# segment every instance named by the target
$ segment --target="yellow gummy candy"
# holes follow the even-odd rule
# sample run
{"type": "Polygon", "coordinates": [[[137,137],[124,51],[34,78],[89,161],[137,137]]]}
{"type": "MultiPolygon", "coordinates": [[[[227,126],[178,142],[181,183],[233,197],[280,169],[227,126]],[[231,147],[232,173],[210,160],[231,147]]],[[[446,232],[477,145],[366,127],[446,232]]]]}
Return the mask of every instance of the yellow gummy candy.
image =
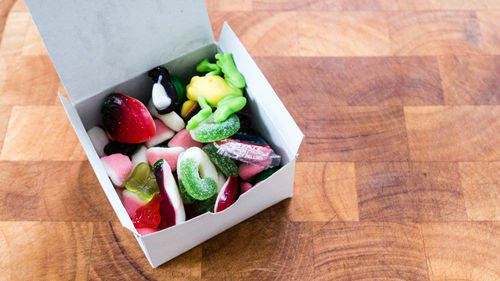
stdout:
{"type": "Polygon", "coordinates": [[[187,94],[187,98],[193,101],[197,101],[198,96],[204,96],[209,104],[212,106],[217,106],[218,102],[225,96],[229,94],[235,93],[235,90],[229,86],[223,78],[219,76],[209,76],[211,75],[202,77],[196,76],[192,77],[191,82],[186,86],[187,94]]]}
{"type": "Polygon", "coordinates": [[[183,118],[186,117],[189,111],[198,104],[197,102],[192,100],[188,99],[183,104],[181,108],[181,115],[183,118]]]}

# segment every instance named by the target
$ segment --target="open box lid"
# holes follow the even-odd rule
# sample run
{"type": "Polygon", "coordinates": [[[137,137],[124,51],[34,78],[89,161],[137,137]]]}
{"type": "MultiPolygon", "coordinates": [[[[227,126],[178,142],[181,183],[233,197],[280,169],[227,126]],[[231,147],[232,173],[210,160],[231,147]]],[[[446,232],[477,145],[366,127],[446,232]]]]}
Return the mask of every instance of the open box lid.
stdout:
{"type": "Polygon", "coordinates": [[[25,0],[31,14],[58,74],[73,103],[83,100],[103,90],[143,73],[145,69],[151,69],[161,62],[167,62],[181,55],[214,42],[213,35],[204,0],[146,1],[120,0],[109,0],[105,1],[93,0],[82,1],[72,0],[53,0],[49,1],[25,0]]]}

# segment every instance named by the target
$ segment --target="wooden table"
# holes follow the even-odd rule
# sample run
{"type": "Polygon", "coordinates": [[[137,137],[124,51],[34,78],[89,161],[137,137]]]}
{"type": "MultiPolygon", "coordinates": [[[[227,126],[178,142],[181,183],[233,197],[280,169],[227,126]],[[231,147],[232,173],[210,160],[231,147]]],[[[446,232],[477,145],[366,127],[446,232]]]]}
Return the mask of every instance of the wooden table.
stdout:
{"type": "Polygon", "coordinates": [[[295,196],[236,226],[157,269],[151,268],[131,233],[122,228],[106,199],[56,96],[57,91],[64,91],[23,1],[13,4],[3,0],[0,22],[6,22],[0,48],[0,280],[113,279],[228,280],[500,280],[500,0],[358,0],[241,0],[207,1],[214,30],[217,35],[224,20],[228,21],[255,59],[306,136],[301,149],[295,177],[295,196]]]}

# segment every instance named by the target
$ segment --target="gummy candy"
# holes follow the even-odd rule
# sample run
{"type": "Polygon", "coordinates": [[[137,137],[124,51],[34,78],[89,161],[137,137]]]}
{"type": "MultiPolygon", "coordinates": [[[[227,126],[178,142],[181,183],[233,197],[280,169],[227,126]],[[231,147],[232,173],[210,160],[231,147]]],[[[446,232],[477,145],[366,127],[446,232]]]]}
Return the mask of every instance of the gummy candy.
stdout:
{"type": "Polygon", "coordinates": [[[237,69],[232,56],[230,53],[225,53],[223,54],[216,54],[215,57],[217,61],[217,64],[221,69],[224,74],[224,77],[226,81],[231,87],[240,89],[244,88],[246,84],[243,76],[237,69]]]}
{"type": "Polygon", "coordinates": [[[239,167],[239,174],[242,179],[247,181],[254,177],[256,175],[264,170],[265,169],[261,166],[246,163],[242,163],[239,167]]]}
{"type": "Polygon", "coordinates": [[[179,186],[179,192],[181,197],[184,204],[192,204],[195,200],[194,198],[189,195],[185,189],[184,184],[183,186],[182,181],[179,180],[178,182],[179,186]]]}
{"type": "Polygon", "coordinates": [[[190,111],[191,111],[198,105],[197,101],[189,100],[188,98],[183,104],[181,108],[181,117],[186,118],[190,111]]]}
{"type": "Polygon", "coordinates": [[[184,84],[179,77],[172,75],[170,76],[170,80],[174,86],[176,90],[177,94],[177,103],[180,104],[186,100],[186,92],[184,84]]]}
{"type": "Polygon", "coordinates": [[[218,141],[214,143],[215,147],[218,149],[218,153],[222,154],[236,160],[246,163],[260,166],[265,169],[266,168],[273,167],[279,165],[281,159],[280,156],[275,153],[270,146],[264,145],[254,144],[231,139],[223,139],[225,140],[218,141]]]}
{"type": "Polygon", "coordinates": [[[95,126],[87,131],[87,132],[92,143],[99,157],[101,157],[105,156],[104,149],[104,148],[109,142],[108,137],[107,137],[105,132],[102,128],[95,126]]]}
{"type": "Polygon", "coordinates": [[[163,229],[167,227],[172,226],[185,221],[185,213],[183,203],[175,180],[172,174],[169,164],[165,160],[161,159],[155,163],[153,170],[156,177],[162,200],[160,206],[161,222],[158,228],[163,229]]]}
{"type": "Polygon", "coordinates": [[[157,119],[154,120],[156,127],[156,132],[154,136],[145,143],[145,146],[148,148],[159,144],[173,137],[175,133],[174,131],[173,131],[169,128],[161,121],[157,119]]]}
{"type": "Polygon", "coordinates": [[[179,131],[183,129],[185,126],[184,120],[174,111],[171,112],[166,114],[159,114],[152,102],[152,100],[150,100],[147,108],[151,114],[153,116],[161,120],[166,126],[175,131],[179,131]]]}
{"type": "Polygon", "coordinates": [[[237,176],[232,176],[227,179],[227,180],[218,195],[215,204],[214,212],[218,212],[222,211],[227,208],[235,202],[238,196],[239,185],[239,181],[237,176]]]}
{"type": "Polygon", "coordinates": [[[135,216],[136,210],[143,206],[147,204],[147,202],[142,201],[138,196],[137,194],[126,189],[124,189],[122,193],[122,198],[123,204],[129,216],[129,217],[133,218],[135,216]]]}
{"type": "Polygon", "coordinates": [[[230,94],[239,93],[241,96],[241,90],[230,87],[222,77],[218,76],[196,76],[192,77],[191,82],[186,86],[187,92],[187,98],[190,100],[197,101],[200,96],[205,97],[208,103],[213,106],[217,106],[218,102],[226,95],[230,94]]]}
{"type": "Polygon", "coordinates": [[[244,142],[263,145],[268,145],[268,143],[261,137],[255,134],[249,133],[250,132],[239,131],[230,138],[244,142]]]}
{"type": "Polygon", "coordinates": [[[212,111],[211,107],[207,104],[206,100],[203,96],[199,96],[201,97],[198,97],[198,103],[201,109],[201,110],[188,121],[186,128],[188,130],[192,130],[196,128],[201,122],[205,120],[211,115],[212,111]]]}
{"type": "Polygon", "coordinates": [[[243,181],[241,182],[240,183],[240,193],[242,194],[246,192],[252,188],[253,186],[252,184],[248,182],[243,181]]]}
{"type": "Polygon", "coordinates": [[[234,161],[232,160],[228,157],[217,153],[217,148],[212,144],[208,144],[203,147],[203,151],[207,154],[213,164],[222,172],[225,177],[234,176],[238,176],[238,168],[234,161]]]}
{"type": "Polygon", "coordinates": [[[146,156],[150,165],[153,166],[158,160],[162,159],[168,162],[168,163],[174,172],[176,168],[179,156],[184,150],[184,148],[180,147],[153,147],[146,150],[146,156]]]}
{"type": "Polygon", "coordinates": [[[126,180],[125,184],[125,188],[130,191],[136,193],[142,201],[147,202],[151,200],[155,194],[159,194],[159,189],[156,181],[153,175],[152,177],[150,166],[144,162],[137,165],[133,171],[130,177],[126,180]]]}
{"type": "Polygon", "coordinates": [[[191,135],[193,139],[199,142],[205,143],[217,141],[222,140],[231,136],[237,132],[240,127],[239,118],[235,114],[231,114],[228,119],[221,123],[214,123],[212,115],[208,118],[202,122],[194,129],[190,131],[191,135]]]}
{"type": "Polygon", "coordinates": [[[124,143],[117,142],[115,141],[110,141],[104,148],[104,152],[106,155],[110,155],[114,154],[119,153],[126,155],[130,157],[133,155],[137,148],[138,144],[124,143]]]}
{"type": "Polygon", "coordinates": [[[217,193],[217,183],[218,175],[215,167],[212,163],[207,155],[199,148],[193,147],[188,149],[180,155],[178,162],[178,171],[177,171],[179,179],[190,196],[197,200],[205,200],[217,193]]]}
{"type": "Polygon", "coordinates": [[[133,224],[137,228],[156,228],[161,223],[162,219],[159,211],[160,207],[161,201],[163,201],[159,194],[156,194],[146,205],[141,207],[136,210],[135,215],[132,219],[133,224]]]}
{"type": "Polygon", "coordinates": [[[210,63],[208,59],[205,59],[199,63],[196,68],[197,71],[200,72],[209,72],[205,75],[220,75],[221,73],[221,68],[216,64],[210,63]]]}
{"type": "Polygon", "coordinates": [[[266,179],[276,172],[279,168],[278,167],[275,167],[267,169],[256,175],[252,181],[252,182],[254,185],[261,181],[262,181],[266,179]]]}
{"type": "Polygon", "coordinates": [[[218,104],[213,118],[215,123],[220,123],[226,120],[232,114],[244,108],[247,102],[246,98],[240,95],[236,94],[230,94],[232,95],[227,95],[220,100],[218,104]]]}
{"type": "Polygon", "coordinates": [[[187,148],[195,146],[201,148],[203,147],[203,144],[196,141],[192,139],[191,135],[188,130],[184,129],[180,131],[168,142],[168,147],[182,147],[187,149],[187,148]]]}
{"type": "Polygon", "coordinates": [[[155,107],[159,114],[166,114],[171,112],[175,109],[177,100],[177,93],[176,89],[174,85],[170,80],[170,76],[168,71],[166,68],[159,66],[149,71],[148,74],[153,80],[154,84],[152,90],[152,97],[151,99],[155,107]]]}
{"type": "Polygon", "coordinates": [[[193,209],[198,213],[202,214],[203,213],[210,212],[214,212],[214,209],[215,203],[217,199],[217,194],[214,195],[208,199],[204,200],[196,200],[192,205],[193,209]]]}
{"type": "Polygon", "coordinates": [[[125,181],[130,173],[132,169],[132,164],[128,156],[118,153],[107,156],[103,157],[102,156],[101,160],[106,171],[108,175],[112,182],[115,186],[122,187],[125,181]]]}

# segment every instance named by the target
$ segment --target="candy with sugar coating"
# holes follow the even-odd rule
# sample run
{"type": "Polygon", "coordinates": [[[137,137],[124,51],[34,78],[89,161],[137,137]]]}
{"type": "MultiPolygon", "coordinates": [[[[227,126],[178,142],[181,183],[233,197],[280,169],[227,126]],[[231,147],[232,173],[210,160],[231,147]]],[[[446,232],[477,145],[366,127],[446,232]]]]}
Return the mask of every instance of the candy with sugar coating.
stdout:
{"type": "Polygon", "coordinates": [[[153,166],[159,159],[163,159],[168,162],[168,163],[174,172],[176,168],[179,156],[184,150],[184,148],[180,147],[152,147],[146,150],[146,156],[150,165],[153,166]]]}
{"type": "Polygon", "coordinates": [[[132,164],[129,158],[125,155],[117,153],[118,154],[113,154],[108,156],[102,157],[101,160],[106,171],[109,177],[115,186],[123,187],[125,181],[130,173],[132,169],[132,164]]]}
{"type": "Polygon", "coordinates": [[[156,132],[154,136],[145,143],[146,147],[149,148],[153,146],[157,145],[173,137],[175,133],[174,131],[173,131],[169,128],[161,121],[157,119],[154,120],[156,127],[156,132]]]}
{"type": "Polygon", "coordinates": [[[231,158],[232,159],[246,163],[260,166],[264,169],[277,166],[280,164],[281,157],[275,153],[271,147],[266,145],[262,145],[245,142],[231,139],[223,139],[225,140],[218,141],[214,143],[215,147],[218,149],[218,153],[222,154],[231,158]]]}
{"type": "Polygon", "coordinates": [[[213,142],[225,139],[233,135],[238,131],[240,127],[239,118],[234,114],[230,115],[229,118],[221,123],[214,123],[212,117],[213,119],[213,113],[212,115],[199,124],[196,128],[190,131],[192,138],[197,141],[204,143],[213,142]]]}
{"type": "Polygon", "coordinates": [[[104,150],[105,146],[109,143],[109,140],[105,132],[102,128],[96,126],[88,130],[88,134],[91,141],[99,157],[101,157],[105,156],[104,150]]]}
{"type": "Polygon", "coordinates": [[[227,177],[232,176],[238,176],[238,168],[234,161],[232,160],[228,157],[218,153],[216,147],[212,144],[208,144],[203,147],[203,151],[207,154],[212,162],[223,174],[223,175],[227,177]]]}
{"type": "Polygon", "coordinates": [[[193,147],[188,149],[180,155],[178,162],[178,173],[179,181],[181,181],[187,192],[190,196],[197,200],[204,200],[208,199],[217,193],[217,185],[218,175],[217,170],[203,150],[197,147],[193,147]]]}
{"type": "Polygon", "coordinates": [[[168,143],[169,148],[170,147],[181,147],[185,148],[196,147],[202,148],[203,144],[192,139],[191,135],[189,131],[185,129],[184,129],[175,134],[174,136],[168,143]]]}

